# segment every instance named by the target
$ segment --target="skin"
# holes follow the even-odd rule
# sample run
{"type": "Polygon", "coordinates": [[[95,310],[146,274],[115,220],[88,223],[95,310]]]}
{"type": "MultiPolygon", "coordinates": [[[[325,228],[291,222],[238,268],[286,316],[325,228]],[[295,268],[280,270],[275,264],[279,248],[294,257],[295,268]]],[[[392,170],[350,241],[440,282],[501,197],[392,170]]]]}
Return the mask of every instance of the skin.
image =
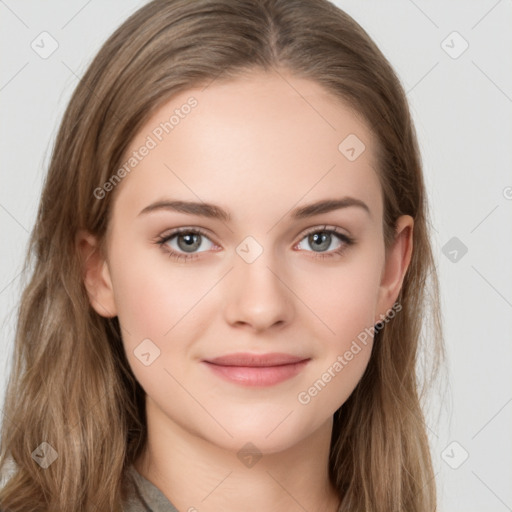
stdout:
{"type": "MultiPolygon", "coordinates": [[[[373,338],[308,404],[300,404],[297,394],[310,388],[365,329],[377,323],[396,301],[411,257],[413,220],[409,215],[398,219],[395,242],[386,255],[382,230],[383,200],[374,157],[376,139],[361,117],[314,82],[285,73],[253,71],[240,78],[182,92],[155,113],[131,143],[127,155],[141,146],[154,128],[193,95],[199,103],[117,186],[108,232],[107,259],[101,259],[94,236],[80,231],[76,244],[88,259],[83,273],[91,304],[101,316],[119,316],[127,358],[135,375],[147,394],[148,447],[135,466],[141,474],[156,485],[179,510],[219,511],[224,510],[292,511],[315,510],[336,511],[340,500],[328,477],[328,458],[333,414],[351,394],[368,364],[373,338]],[[236,352],[282,352],[311,358],[306,367],[295,377],[270,387],[246,387],[220,379],[200,360],[236,352]],[[172,260],[154,238],[180,227],[198,227],[209,231],[192,261],[172,260]],[[167,210],[138,215],[150,203],[168,198],[213,203],[229,211],[230,222],[167,210]],[[359,207],[348,207],[298,220],[289,217],[292,209],[323,199],[333,199],[351,196],[367,203],[370,213],[359,207]],[[332,252],[346,244],[333,234],[329,248],[317,250],[305,233],[311,227],[322,233],[325,224],[356,240],[339,255],[322,259],[322,252],[332,252]],[[355,161],[349,161],[337,148],[348,134],[356,134],[367,148],[355,161]],[[264,251],[250,264],[236,252],[237,246],[250,234],[264,251]],[[143,365],[133,351],[148,337],[161,352],[149,366],[143,365]],[[236,453],[250,441],[263,455],[251,468],[242,463],[236,453]]],[[[166,245],[186,255],[179,244],[177,236],[166,245]]]]}

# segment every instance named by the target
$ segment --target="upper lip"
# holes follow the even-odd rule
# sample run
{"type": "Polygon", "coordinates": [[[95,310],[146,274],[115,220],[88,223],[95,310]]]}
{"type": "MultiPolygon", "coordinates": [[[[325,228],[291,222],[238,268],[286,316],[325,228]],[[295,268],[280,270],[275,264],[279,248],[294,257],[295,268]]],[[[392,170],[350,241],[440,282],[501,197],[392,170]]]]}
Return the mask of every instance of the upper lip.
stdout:
{"type": "Polygon", "coordinates": [[[204,360],[206,362],[218,365],[227,366],[263,367],[284,365],[297,363],[309,359],[304,357],[283,353],[252,354],[250,353],[234,353],[226,355],[204,360]]]}

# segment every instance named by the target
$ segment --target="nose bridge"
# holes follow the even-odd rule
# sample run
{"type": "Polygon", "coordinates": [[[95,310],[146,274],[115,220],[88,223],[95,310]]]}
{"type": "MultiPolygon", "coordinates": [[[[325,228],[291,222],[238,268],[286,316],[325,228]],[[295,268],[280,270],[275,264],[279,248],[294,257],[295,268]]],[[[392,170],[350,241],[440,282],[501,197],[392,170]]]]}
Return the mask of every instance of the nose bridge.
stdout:
{"type": "Polygon", "coordinates": [[[261,330],[270,327],[275,324],[282,324],[291,321],[293,314],[293,304],[290,292],[285,284],[286,280],[281,274],[281,268],[273,250],[269,247],[267,248],[252,236],[248,236],[235,248],[234,267],[228,285],[226,309],[225,313],[227,321],[232,324],[239,323],[250,324],[254,329],[261,330]]]}

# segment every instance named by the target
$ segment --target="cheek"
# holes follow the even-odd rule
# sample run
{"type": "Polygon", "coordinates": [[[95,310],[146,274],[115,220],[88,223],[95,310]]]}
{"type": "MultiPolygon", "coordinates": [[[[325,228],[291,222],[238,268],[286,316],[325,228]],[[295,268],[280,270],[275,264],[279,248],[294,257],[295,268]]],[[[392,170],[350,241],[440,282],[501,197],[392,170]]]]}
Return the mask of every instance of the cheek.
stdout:
{"type": "Polygon", "coordinates": [[[322,341],[318,346],[316,362],[309,373],[307,380],[297,394],[296,399],[304,413],[314,416],[323,417],[334,413],[349,397],[359,382],[369,362],[373,345],[375,311],[377,303],[376,298],[380,273],[362,264],[347,266],[346,271],[340,272],[332,279],[329,291],[322,295],[318,295],[316,305],[323,315],[322,320],[331,329],[327,335],[321,337],[322,341]]]}
{"type": "Polygon", "coordinates": [[[375,318],[382,265],[383,252],[376,246],[369,246],[348,257],[335,271],[323,269],[317,276],[313,290],[308,299],[314,306],[326,327],[321,329],[327,335],[321,336],[322,342],[318,347],[316,364],[311,369],[308,381],[297,398],[302,406],[308,405],[307,411],[315,410],[319,414],[326,411],[333,413],[347,400],[362,376],[370,359],[373,342],[375,318]]]}
{"type": "Polygon", "coordinates": [[[122,328],[123,345],[130,365],[137,379],[146,392],[152,396],[162,393],[162,384],[173,389],[175,385],[168,371],[174,374],[176,362],[186,363],[186,353],[189,339],[193,339],[195,335],[194,330],[197,326],[196,309],[201,296],[205,294],[212,285],[194,274],[189,268],[180,267],[171,271],[169,262],[164,254],[161,258],[148,257],[148,251],[141,251],[138,255],[135,251],[125,257],[118,257],[112,276],[119,321],[122,328]],[[188,335],[182,336],[185,328],[188,335]]]}
{"type": "Polygon", "coordinates": [[[164,253],[160,254],[160,249],[156,247],[150,250],[135,250],[125,255],[118,254],[113,271],[113,281],[115,300],[118,311],[118,316],[123,327],[135,337],[152,337],[161,339],[192,310],[200,298],[211,286],[200,273],[194,272],[184,264],[180,267],[169,261],[164,253]]]}
{"type": "Polygon", "coordinates": [[[362,329],[373,326],[377,307],[382,263],[379,247],[369,247],[365,250],[360,250],[353,253],[336,268],[324,268],[316,273],[314,282],[308,293],[309,304],[314,304],[314,310],[328,328],[327,333],[327,339],[332,339],[337,346],[342,345],[356,336],[362,329]]]}

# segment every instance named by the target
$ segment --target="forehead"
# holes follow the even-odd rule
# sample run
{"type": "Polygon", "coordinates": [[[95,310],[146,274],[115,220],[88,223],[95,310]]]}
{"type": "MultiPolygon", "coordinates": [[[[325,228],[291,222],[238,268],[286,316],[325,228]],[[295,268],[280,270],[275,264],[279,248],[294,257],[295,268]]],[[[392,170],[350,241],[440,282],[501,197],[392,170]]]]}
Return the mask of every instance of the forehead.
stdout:
{"type": "Polygon", "coordinates": [[[265,206],[276,214],[299,204],[329,197],[354,196],[370,204],[378,217],[382,210],[381,194],[375,159],[375,137],[362,118],[345,103],[328,92],[317,83],[282,72],[253,71],[235,79],[211,82],[207,87],[189,89],[176,95],[157,110],[131,142],[122,161],[129,171],[118,187],[116,202],[130,204],[137,213],[150,202],[169,197],[196,201],[201,200],[222,205],[236,217],[240,213],[253,209],[253,203],[265,206]]]}

